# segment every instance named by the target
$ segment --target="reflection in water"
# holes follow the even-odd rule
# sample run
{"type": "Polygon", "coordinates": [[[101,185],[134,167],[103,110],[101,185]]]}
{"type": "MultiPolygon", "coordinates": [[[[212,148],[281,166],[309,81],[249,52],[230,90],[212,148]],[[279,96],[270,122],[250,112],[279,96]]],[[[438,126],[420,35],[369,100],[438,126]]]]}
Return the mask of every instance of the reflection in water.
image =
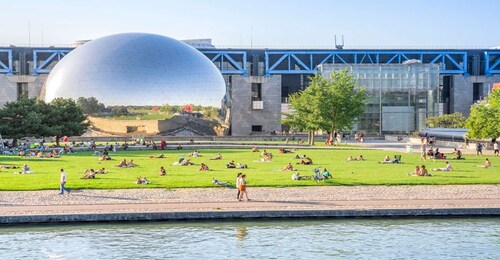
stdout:
{"type": "Polygon", "coordinates": [[[264,259],[326,259],[344,257],[352,258],[411,259],[445,259],[450,258],[473,259],[500,259],[500,218],[485,219],[437,219],[341,220],[337,219],[323,220],[267,221],[243,222],[166,222],[115,224],[26,226],[18,227],[0,227],[0,259],[124,259],[162,259],[166,258],[183,259],[241,259],[245,258],[264,259]]]}
{"type": "Polygon", "coordinates": [[[245,226],[237,226],[236,229],[236,238],[239,240],[244,240],[247,235],[247,227],[245,226]]]}

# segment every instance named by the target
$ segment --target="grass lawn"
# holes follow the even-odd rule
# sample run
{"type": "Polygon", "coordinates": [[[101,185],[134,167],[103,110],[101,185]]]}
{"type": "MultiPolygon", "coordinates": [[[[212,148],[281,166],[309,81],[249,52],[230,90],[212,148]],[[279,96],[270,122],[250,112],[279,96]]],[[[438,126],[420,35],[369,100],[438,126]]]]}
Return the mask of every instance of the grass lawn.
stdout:
{"type": "MultiPolygon", "coordinates": [[[[207,149],[201,151],[203,156],[190,159],[197,166],[173,166],[180,156],[185,156],[191,150],[165,151],[165,159],[150,159],[150,155],[159,155],[162,151],[121,151],[109,154],[114,160],[101,162],[90,152],[82,152],[72,155],[64,155],[60,158],[46,159],[31,158],[27,159],[19,156],[0,156],[0,165],[12,165],[21,166],[26,162],[36,174],[13,174],[13,169],[3,169],[0,173],[0,190],[31,190],[58,189],[59,169],[64,168],[68,175],[67,187],[74,189],[154,188],[207,187],[213,187],[212,178],[214,178],[234,184],[237,172],[241,171],[246,174],[249,186],[270,186],[275,187],[329,185],[404,185],[427,184],[500,184],[500,157],[487,156],[479,157],[466,154],[466,160],[450,160],[455,170],[451,172],[430,172],[433,177],[411,177],[407,175],[418,164],[419,154],[402,154],[403,164],[377,164],[387,155],[393,156],[396,152],[377,150],[309,150],[303,149],[291,154],[279,154],[277,149],[268,149],[274,156],[273,162],[258,162],[260,153],[254,153],[247,149],[223,149],[219,150],[207,149]],[[295,181],[291,179],[292,172],[284,172],[278,171],[289,162],[293,163],[303,176],[312,174],[315,167],[327,168],[335,177],[319,184],[311,180],[295,181]],[[87,168],[97,169],[105,166],[109,174],[97,175],[95,179],[80,179],[87,168]],[[299,160],[292,158],[297,154],[305,154],[313,159],[314,165],[295,165],[299,160]],[[123,158],[134,160],[138,167],[132,168],[120,168],[114,167],[123,158]],[[249,169],[226,169],[225,164],[231,160],[249,165],[249,169]],[[146,176],[153,183],[146,185],[138,185],[134,183],[137,176],[146,176]],[[478,167],[486,157],[490,159],[494,167],[486,170],[478,167]],[[361,154],[368,160],[348,162],[344,160],[351,155],[355,157],[361,154]],[[207,172],[199,172],[198,167],[203,161],[212,169],[207,172]],[[223,159],[218,161],[208,160],[218,152],[222,153],[223,159]],[[159,176],[159,166],[165,166],[168,176],[159,176]]],[[[424,162],[428,169],[444,166],[445,160],[435,162],[429,161],[424,162]]]]}

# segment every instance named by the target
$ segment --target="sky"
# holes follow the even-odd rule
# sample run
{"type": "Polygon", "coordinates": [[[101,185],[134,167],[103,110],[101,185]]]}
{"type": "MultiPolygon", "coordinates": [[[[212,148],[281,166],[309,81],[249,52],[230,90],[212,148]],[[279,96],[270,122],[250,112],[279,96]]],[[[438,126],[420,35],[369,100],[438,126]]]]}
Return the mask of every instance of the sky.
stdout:
{"type": "Polygon", "coordinates": [[[346,0],[342,1],[332,0],[249,0],[245,1],[233,0],[144,0],[137,1],[127,0],[30,0],[0,0],[0,45],[51,45],[66,46],[77,40],[95,39],[107,35],[126,32],[142,32],[159,34],[179,39],[211,38],[216,47],[318,48],[333,48],[335,34],[340,42],[340,36],[344,34],[345,48],[368,47],[485,47],[500,46],[500,0],[346,0]]]}

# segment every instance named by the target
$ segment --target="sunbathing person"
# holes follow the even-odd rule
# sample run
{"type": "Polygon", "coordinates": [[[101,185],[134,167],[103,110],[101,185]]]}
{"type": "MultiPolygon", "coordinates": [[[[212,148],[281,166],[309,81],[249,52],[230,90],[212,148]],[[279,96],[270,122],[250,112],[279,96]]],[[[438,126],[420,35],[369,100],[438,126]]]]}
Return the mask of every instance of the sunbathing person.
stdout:
{"type": "Polygon", "coordinates": [[[378,162],[381,164],[392,164],[393,162],[387,154],[382,162],[378,162]]]}
{"type": "Polygon", "coordinates": [[[414,172],[412,173],[408,173],[408,176],[419,176],[420,174],[420,167],[417,165],[415,168],[414,172]]]}
{"type": "Polygon", "coordinates": [[[110,158],[108,155],[104,155],[100,157],[99,156],[99,161],[102,161],[111,160],[111,156],[110,158]]]}
{"type": "Polygon", "coordinates": [[[136,184],[148,184],[151,182],[145,177],[143,178],[139,176],[138,178],[137,176],[136,184]]]}
{"type": "Polygon", "coordinates": [[[364,161],[365,160],[363,156],[364,155],[361,155],[355,159],[358,161],[364,161]]]}
{"type": "Polygon", "coordinates": [[[2,165],[1,164],[0,169],[17,169],[18,167],[17,166],[9,165],[2,165]]]}
{"type": "Polygon", "coordinates": [[[266,157],[268,154],[266,150],[263,150],[262,154],[261,152],[261,157],[266,157]]]}
{"type": "Polygon", "coordinates": [[[291,163],[287,164],[282,170],[283,171],[294,171],[294,169],[291,163]]]}
{"type": "Polygon", "coordinates": [[[462,153],[460,149],[454,148],[454,150],[453,154],[456,154],[456,158],[450,158],[452,159],[461,160],[465,158],[462,157],[462,153]]]}
{"type": "Polygon", "coordinates": [[[446,162],[446,166],[443,168],[433,168],[432,171],[447,171],[447,172],[452,170],[453,168],[449,162],[447,160],[446,162]]]}
{"type": "Polygon", "coordinates": [[[155,156],[150,156],[150,158],[165,158],[164,154],[162,153],[161,155],[155,156]]]}
{"type": "Polygon", "coordinates": [[[281,148],[280,150],[279,148],[279,153],[282,154],[288,153],[292,153],[292,151],[288,149],[281,148]]]}
{"type": "Polygon", "coordinates": [[[95,172],[97,174],[106,174],[107,172],[104,167],[95,172]]]}
{"type": "Polygon", "coordinates": [[[482,164],[479,166],[484,168],[488,168],[492,167],[492,165],[488,158],[486,158],[486,161],[482,164]]]}
{"type": "Polygon", "coordinates": [[[118,167],[128,167],[128,165],[126,159],[124,159],[120,162],[121,163],[116,166],[118,167]]]}
{"type": "Polygon", "coordinates": [[[308,157],[304,154],[303,156],[297,155],[296,155],[295,159],[304,159],[308,157]]]}
{"type": "Polygon", "coordinates": [[[210,158],[210,160],[221,160],[222,159],[222,155],[220,153],[216,153],[218,154],[214,157],[210,158]]]}
{"type": "Polygon", "coordinates": [[[93,179],[95,178],[95,174],[96,174],[94,170],[95,169],[86,169],[84,173],[86,174],[80,179],[93,179]]]}
{"type": "Polygon", "coordinates": [[[231,161],[226,164],[226,168],[236,168],[236,163],[235,165],[234,161],[235,160],[231,161]]]}
{"type": "Polygon", "coordinates": [[[166,176],[167,174],[167,173],[164,167],[162,165],[160,168],[160,176],[166,176]]]}
{"type": "Polygon", "coordinates": [[[297,172],[295,173],[291,176],[292,180],[299,180],[304,179],[302,178],[304,177],[300,176],[300,172],[297,172]]]}
{"type": "Polygon", "coordinates": [[[321,173],[324,179],[333,178],[333,177],[330,173],[325,167],[321,173]]]}
{"type": "Polygon", "coordinates": [[[189,158],[187,159],[183,159],[180,164],[182,166],[190,166],[195,164],[193,163],[191,163],[189,158]]]}
{"type": "Polygon", "coordinates": [[[28,174],[35,173],[31,171],[27,164],[24,164],[22,168],[20,173],[23,174],[28,174]]]}
{"type": "Polygon", "coordinates": [[[350,156],[345,160],[348,161],[355,161],[356,159],[351,156],[350,156]]]}
{"type": "Polygon", "coordinates": [[[308,157],[304,159],[297,163],[297,164],[306,165],[312,165],[313,163],[311,158],[308,157]]]}
{"type": "Polygon", "coordinates": [[[200,171],[209,171],[209,168],[206,164],[202,163],[201,164],[199,170],[200,171]]]}
{"type": "Polygon", "coordinates": [[[410,176],[420,176],[424,177],[427,176],[431,176],[433,175],[429,174],[424,164],[420,167],[416,166],[415,171],[412,173],[407,174],[410,176]]]}
{"type": "Polygon", "coordinates": [[[260,161],[263,162],[272,162],[273,155],[270,153],[265,153],[267,154],[263,157],[265,158],[261,158],[260,161]]]}
{"type": "Polygon", "coordinates": [[[201,155],[198,151],[194,151],[191,155],[193,157],[201,157],[201,155]]]}
{"type": "Polygon", "coordinates": [[[259,151],[257,147],[253,147],[252,150],[252,152],[258,152],[259,151]]]}
{"type": "Polygon", "coordinates": [[[133,161],[133,159],[132,159],[127,163],[127,167],[136,167],[137,166],[133,161]]]}
{"type": "Polygon", "coordinates": [[[248,168],[247,164],[242,164],[238,163],[236,166],[236,168],[243,169],[247,169],[248,168]]]}

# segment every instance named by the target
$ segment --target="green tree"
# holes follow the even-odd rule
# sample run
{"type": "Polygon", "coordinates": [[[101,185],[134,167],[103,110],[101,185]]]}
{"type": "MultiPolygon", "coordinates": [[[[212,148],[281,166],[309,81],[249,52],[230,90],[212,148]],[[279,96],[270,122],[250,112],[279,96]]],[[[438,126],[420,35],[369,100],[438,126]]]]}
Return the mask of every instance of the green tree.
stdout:
{"type": "Polygon", "coordinates": [[[56,98],[50,103],[48,108],[47,117],[45,123],[48,129],[46,136],[55,136],[56,140],[56,145],[59,146],[59,139],[64,136],[78,136],[83,134],[86,130],[88,126],[87,119],[79,106],[71,99],[56,98]]]}
{"type": "Polygon", "coordinates": [[[0,132],[4,138],[12,138],[15,146],[19,138],[26,137],[39,137],[46,134],[49,129],[45,123],[46,113],[48,106],[43,101],[33,98],[29,99],[20,99],[16,101],[6,103],[3,109],[0,110],[0,132]]]}
{"type": "Polygon", "coordinates": [[[112,112],[115,116],[127,116],[129,113],[128,108],[125,106],[114,106],[110,108],[112,112]]]}
{"type": "Polygon", "coordinates": [[[473,105],[468,119],[466,125],[469,130],[467,133],[467,137],[473,139],[485,139],[496,138],[500,137],[500,91],[492,91],[486,100],[478,104],[473,105]]]}
{"type": "Polygon", "coordinates": [[[84,114],[93,115],[97,114],[105,110],[105,107],[103,103],[99,103],[99,101],[94,97],[84,98],[86,97],[79,97],[76,102],[76,103],[80,108],[84,114]]]}
{"type": "Polygon", "coordinates": [[[334,71],[327,79],[317,74],[311,77],[309,86],[304,90],[290,95],[290,107],[291,111],[281,123],[289,125],[294,129],[308,132],[308,140],[309,144],[314,145],[314,132],[320,130],[325,130],[332,133],[336,130],[345,130],[351,128],[355,119],[363,114],[367,96],[364,88],[356,88],[356,83],[352,74],[345,69],[340,71],[334,71]]]}
{"type": "Polygon", "coordinates": [[[438,127],[449,128],[464,128],[466,123],[466,119],[464,118],[462,114],[457,112],[458,113],[449,114],[445,114],[433,117],[428,117],[426,123],[428,128],[429,127],[434,128],[438,127]]]}

